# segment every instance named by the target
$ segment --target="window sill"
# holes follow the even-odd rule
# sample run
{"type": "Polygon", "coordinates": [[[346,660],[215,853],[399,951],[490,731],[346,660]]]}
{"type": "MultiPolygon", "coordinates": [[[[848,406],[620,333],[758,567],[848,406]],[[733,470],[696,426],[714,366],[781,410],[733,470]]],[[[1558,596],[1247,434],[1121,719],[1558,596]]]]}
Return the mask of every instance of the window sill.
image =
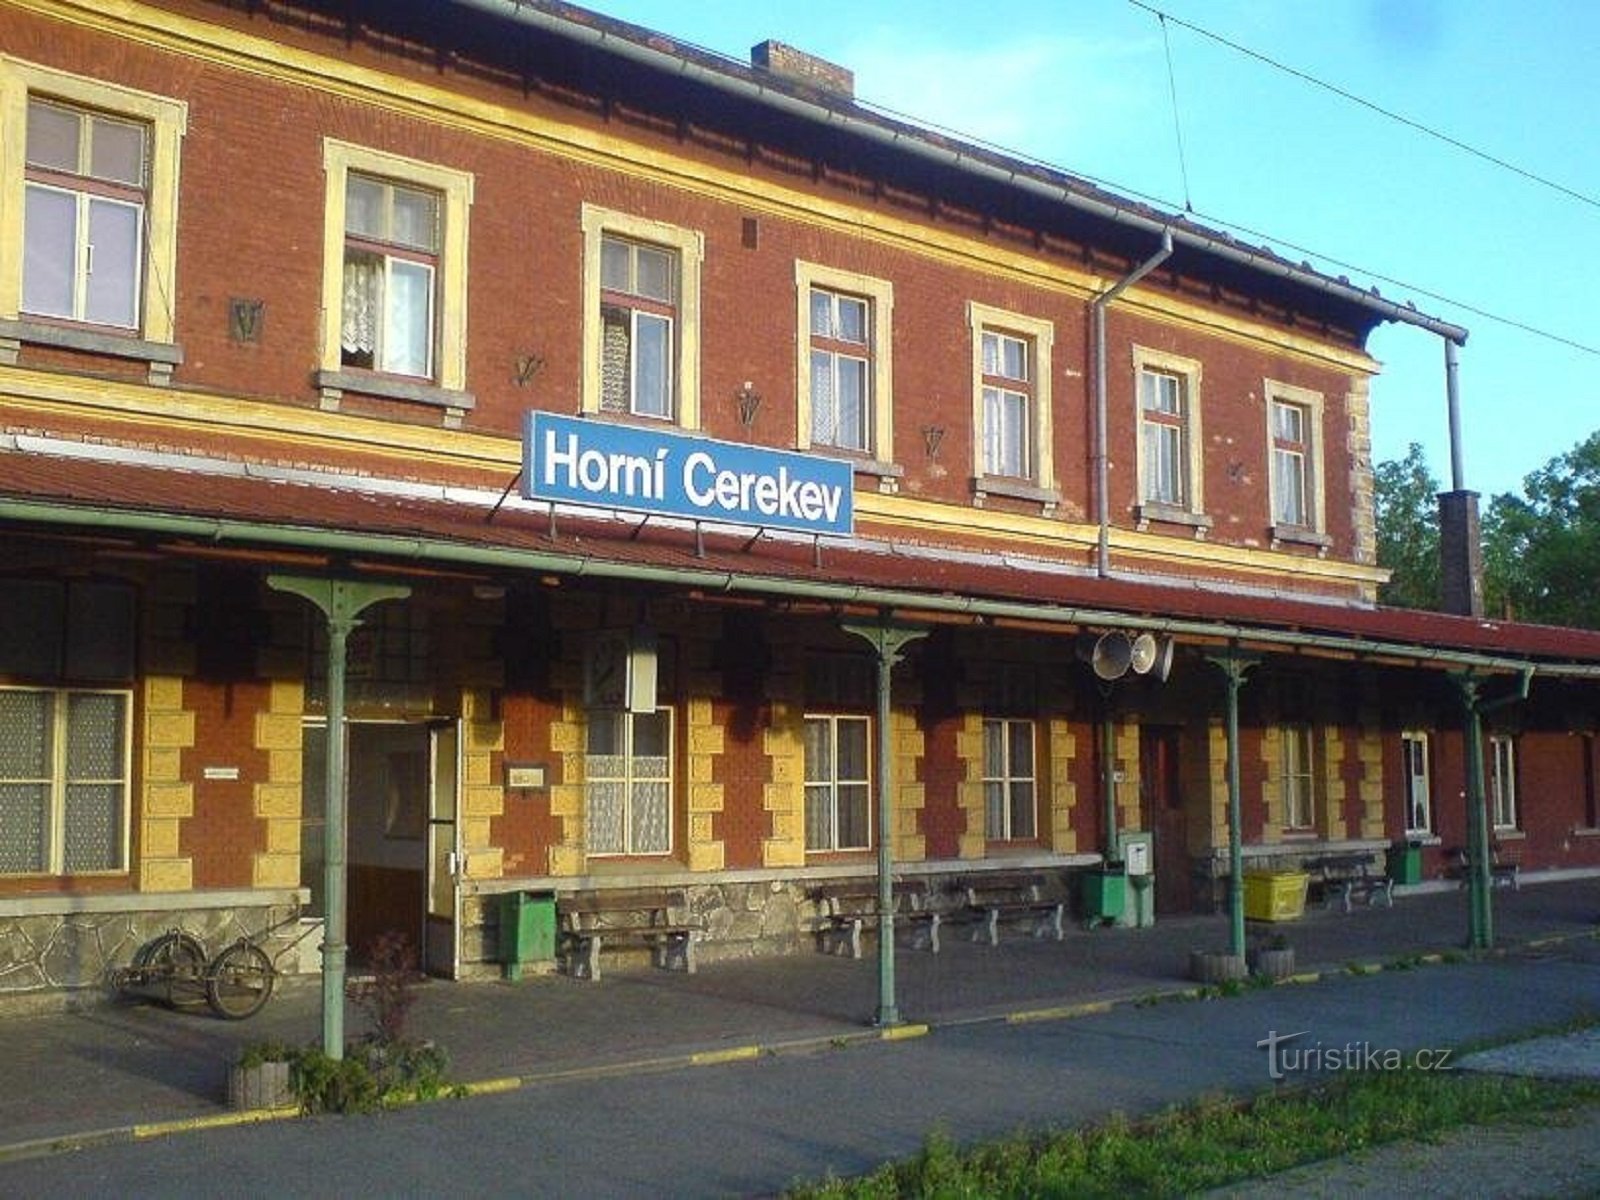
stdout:
{"type": "Polygon", "coordinates": [[[1275,524],[1270,529],[1272,549],[1277,549],[1286,544],[1310,546],[1317,549],[1319,557],[1325,557],[1333,544],[1332,538],[1305,527],[1275,524]]]}
{"type": "Polygon", "coordinates": [[[146,340],[131,334],[112,333],[86,327],[59,325],[42,321],[0,318],[0,363],[16,366],[22,344],[42,345],[148,363],[148,383],[163,387],[170,383],[174,367],[183,363],[183,350],[178,344],[146,340]]]}
{"type": "Polygon", "coordinates": [[[971,485],[974,506],[982,508],[989,496],[1025,501],[1039,504],[1043,515],[1048,517],[1054,514],[1061,500],[1060,491],[1040,487],[1030,481],[1017,478],[982,475],[971,479],[971,485]]]}
{"type": "Polygon", "coordinates": [[[1591,838],[1600,838],[1600,827],[1576,827],[1571,830],[1571,836],[1582,839],[1591,838]]]}
{"type": "Polygon", "coordinates": [[[1190,527],[1196,539],[1203,539],[1214,523],[1206,514],[1163,504],[1145,503],[1135,506],[1134,515],[1140,532],[1146,531],[1152,523],[1172,524],[1190,527]]]}
{"type": "Polygon", "coordinates": [[[1425,848],[1442,846],[1442,840],[1438,835],[1425,831],[1416,831],[1407,831],[1402,840],[1408,847],[1420,847],[1425,848]]]}
{"type": "Polygon", "coordinates": [[[338,411],[344,392],[414,403],[443,409],[443,425],[448,428],[460,428],[467,412],[475,407],[475,398],[473,393],[439,387],[430,383],[398,376],[358,371],[324,371],[315,372],[314,380],[321,393],[321,407],[326,411],[338,411]]]}
{"type": "Polygon", "coordinates": [[[1492,839],[1503,842],[1510,841],[1521,841],[1526,839],[1527,835],[1525,831],[1517,827],[1495,827],[1491,832],[1492,839]]]}

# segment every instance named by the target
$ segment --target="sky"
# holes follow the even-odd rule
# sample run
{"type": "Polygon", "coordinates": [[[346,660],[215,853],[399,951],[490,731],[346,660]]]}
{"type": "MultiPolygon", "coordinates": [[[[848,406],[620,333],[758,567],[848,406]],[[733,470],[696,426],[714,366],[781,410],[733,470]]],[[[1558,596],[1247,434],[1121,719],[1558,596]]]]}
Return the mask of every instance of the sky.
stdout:
{"type": "MultiPolygon", "coordinates": [[[[1470,330],[1459,356],[1463,485],[1484,495],[1522,491],[1525,477],[1600,430],[1600,71],[1600,4],[1578,0],[1012,0],[1003,6],[939,0],[589,0],[585,6],[746,62],[752,45],[772,37],[852,69],[857,99],[1045,163],[1228,232],[1470,330]],[[1359,98],[1350,100],[1226,45],[1219,38],[1359,98]],[[1471,149],[1458,148],[1413,126],[1424,126],[1471,149]]],[[[1452,483],[1442,341],[1410,325],[1385,324],[1368,341],[1383,370],[1371,389],[1374,460],[1400,459],[1415,441],[1443,486],[1452,483]]]]}

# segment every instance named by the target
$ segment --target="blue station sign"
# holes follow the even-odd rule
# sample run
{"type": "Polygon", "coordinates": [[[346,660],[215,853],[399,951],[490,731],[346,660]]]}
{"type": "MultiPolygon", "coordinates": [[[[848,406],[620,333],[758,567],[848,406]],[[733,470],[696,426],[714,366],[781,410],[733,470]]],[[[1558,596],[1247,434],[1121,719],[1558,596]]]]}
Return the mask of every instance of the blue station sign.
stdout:
{"type": "Polygon", "coordinates": [[[848,462],[667,432],[662,430],[530,411],[524,418],[523,496],[534,500],[561,501],[679,517],[846,536],[853,531],[853,469],[848,462]]]}

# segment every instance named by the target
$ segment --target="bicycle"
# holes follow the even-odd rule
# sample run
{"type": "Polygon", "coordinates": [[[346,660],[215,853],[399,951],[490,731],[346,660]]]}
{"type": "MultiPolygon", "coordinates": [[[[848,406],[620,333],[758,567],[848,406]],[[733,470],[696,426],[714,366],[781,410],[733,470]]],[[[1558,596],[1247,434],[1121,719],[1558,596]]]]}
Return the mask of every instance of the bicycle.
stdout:
{"type": "Polygon", "coordinates": [[[280,929],[299,919],[298,908],[285,919],[253,935],[242,935],[211,958],[198,938],[179,928],[172,928],[140,947],[129,966],[112,970],[111,985],[119,992],[146,990],[173,1007],[202,996],[213,1012],[222,1019],[243,1020],[260,1011],[272,996],[279,972],[275,962],[318,927],[312,924],[270,958],[258,943],[280,929]]]}

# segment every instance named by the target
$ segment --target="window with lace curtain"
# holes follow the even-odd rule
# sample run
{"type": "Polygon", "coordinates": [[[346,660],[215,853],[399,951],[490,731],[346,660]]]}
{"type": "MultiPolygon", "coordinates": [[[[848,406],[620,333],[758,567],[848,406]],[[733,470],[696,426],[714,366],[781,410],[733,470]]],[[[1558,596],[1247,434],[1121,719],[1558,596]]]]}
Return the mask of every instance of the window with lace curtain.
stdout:
{"type": "Polygon", "coordinates": [[[661,708],[649,713],[634,713],[623,710],[590,709],[588,717],[585,769],[587,851],[592,856],[645,856],[670,854],[673,847],[672,810],[672,709],[661,708]]]}
{"type": "Polygon", "coordinates": [[[829,447],[869,460],[861,469],[871,470],[875,461],[888,474],[893,460],[893,428],[890,343],[892,287],[887,281],[798,261],[795,277],[799,301],[798,416],[797,442],[801,448],[829,447]]]}
{"type": "Polygon", "coordinates": [[[435,284],[440,243],[440,202],[435,193],[351,172],[347,178],[341,334],[341,363],[346,366],[428,379],[433,377],[435,333],[435,284]]]}
{"type": "Polygon", "coordinates": [[[0,584],[0,675],[12,682],[0,689],[0,876],[59,876],[126,871],[128,853],[131,691],[109,684],[132,676],[133,621],[131,591],[122,585],[85,581],[12,580],[0,584]]]}

